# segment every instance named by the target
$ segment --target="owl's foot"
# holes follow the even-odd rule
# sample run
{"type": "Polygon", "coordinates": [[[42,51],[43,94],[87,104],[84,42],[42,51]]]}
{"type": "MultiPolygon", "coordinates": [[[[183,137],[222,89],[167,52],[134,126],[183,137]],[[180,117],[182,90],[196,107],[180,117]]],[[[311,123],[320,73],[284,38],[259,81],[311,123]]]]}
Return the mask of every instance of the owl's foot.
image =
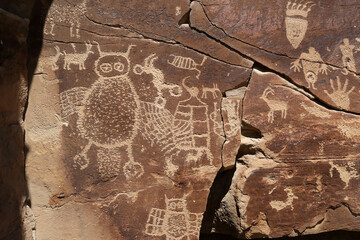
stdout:
{"type": "Polygon", "coordinates": [[[139,178],[144,172],[143,168],[141,164],[136,162],[128,162],[124,165],[123,170],[125,175],[127,179],[132,178],[139,178]]]}
{"type": "Polygon", "coordinates": [[[172,158],[167,158],[166,161],[167,165],[166,166],[165,172],[167,176],[172,177],[173,175],[174,177],[175,171],[176,173],[179,168],[178,166],[172,163],[172,158]]]}
{"type": "Polygon", "coordinates": [[[88,167],[89,163],[89,159],[83,154],[79,154],[74,157],[74,163],[75,165],[73,166],[79,166],[81,171],[82,170],[83,170],[88,167]]]}

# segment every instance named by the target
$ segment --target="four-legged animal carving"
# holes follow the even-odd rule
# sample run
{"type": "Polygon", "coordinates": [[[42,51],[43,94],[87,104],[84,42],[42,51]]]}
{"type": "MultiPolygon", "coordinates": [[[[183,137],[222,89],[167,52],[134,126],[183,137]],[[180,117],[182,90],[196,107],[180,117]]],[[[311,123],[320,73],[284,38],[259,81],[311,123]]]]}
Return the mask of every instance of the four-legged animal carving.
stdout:
{"type": "Polygon", "coordinates": [[[77,65],[79,66],[79,70],[85,70],[85,62],[88,57],[90,53],[94,53],[95,52],[91,51],[92,46],[91,43],[87,43],[85,42],[86,47],[86,51],[83,53],[76,53],[76,49],[74,44],[73,43],[71,44],[74,50],[74,53],[67,54],[64,50],[63,53],[65,55],[63,69],[70,70],[71,70],[70,65],[73,64],[77,65]]]}
{"type": "Polygon", "coordinates": [[[281,111],[281,115],[284,120],[286,117],[288,107],[287,102],[279,100],[269,99],[268,96],[270,94],[275,95],[275,94],[274,90],[270,87],[267,87],[260,98],[266,102],[270,109],[269,113],[268,114],[268,122],[273,123],[274,119],[274,112],[277,111],[281,111]]]}

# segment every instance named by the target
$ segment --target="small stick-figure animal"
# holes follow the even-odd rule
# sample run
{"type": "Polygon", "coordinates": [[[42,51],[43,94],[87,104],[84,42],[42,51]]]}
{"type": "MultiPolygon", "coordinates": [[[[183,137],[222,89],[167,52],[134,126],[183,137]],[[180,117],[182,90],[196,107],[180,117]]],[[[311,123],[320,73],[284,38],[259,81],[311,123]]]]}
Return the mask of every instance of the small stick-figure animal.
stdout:
{"type": "Polygon", "coordinates": [[[265,101],[270,109],[269,113],[268,114],[268,122],[273,123],[274,119],[274,112],[277,111],[281,111],[281,115],[284,120],[286,117],[288,106],[287,102],[278,100],[270,99],[268,97],[269,94],[275,95],[275,91],[270,87],[267,87],[260,98],[265,101]]]}
{"type": "Polygon", "coordinates": [[[206,98],[208,97],[208,93],[211,93],[214,99],[218,96],[219,93],[221,97],[221,91],[219,89],[217,84],[215,83],[214,82],[213,87],[209,88],[211,87],[204,87],[203,85],[202,89],[202,93],[201,98],[206,98]]]}
{"type": "Polygon", "coordinates": [[[173,57],[173,60],[171,61],[168,60],[168,63],[173,66],[180,69],[191,70],[195,70],[199,73],[195,76],[198,80],[201,73],[202,72],[198,69],[197,68],[198,66],[202,66],[207,58],[206,56],[205,56],[200,64],[196,63],[192,58],[174,55],[172,54],[169,55],[173,57]]]}
{"type": "Polygon", "coordinates": [[[87,43],[85,42],[86,47],[86,51],[83,53],[76,53],[76,51],[75,44],[71,44],[74,50],[74,53],[67,54],[64,50],[63,53],[65,55],[63,69],[70,70],[71,70],[70,65],[73,64],[74,64],[79,66],[79,70],[85,70],[85,62],[91,52],[93,55],[94,53],[95,52],[91,51],[92,45],[91,43],[87,43]]]}

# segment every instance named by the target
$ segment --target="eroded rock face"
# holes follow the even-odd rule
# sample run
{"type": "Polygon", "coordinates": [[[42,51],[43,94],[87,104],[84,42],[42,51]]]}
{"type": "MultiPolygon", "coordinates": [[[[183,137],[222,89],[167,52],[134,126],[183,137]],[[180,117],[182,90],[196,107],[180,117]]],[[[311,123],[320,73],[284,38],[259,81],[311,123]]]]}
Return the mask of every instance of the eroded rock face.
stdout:
{"type": "Polygon", "coordinates": [[[358,230],[358,153],[360,140],[359,125],[359,91],[357,71],[357,39],[353,25],[358,16],[353,10],[344,18],[344,11],[349,8],[336,1],[318,1],[314,3],[283,1],[272,3],[257,1],[159,1],[148,3],[141,1],[54,0],[44,17],[43,44],[31,87],[26,119],[26,141],[30,149],[26,165],[33,210],[36,217],[36,238],[41,239],[96,239],[198,239],[201,226],[214,224],[202,232],[218,232],[246,238],[293,236],[341,229],[358,230]],[[231,171],[229,188],[217,205],[214,219],[203,219],[204,212],[209,210],[208,196],[218,171],[231,171]],[[323,20],[330,12],[335,12],[331,19],[344,19],[340,33],[338,21],[323,20]],[[343,219],[344,225],[335,224],[336,218],[343,219]]]}

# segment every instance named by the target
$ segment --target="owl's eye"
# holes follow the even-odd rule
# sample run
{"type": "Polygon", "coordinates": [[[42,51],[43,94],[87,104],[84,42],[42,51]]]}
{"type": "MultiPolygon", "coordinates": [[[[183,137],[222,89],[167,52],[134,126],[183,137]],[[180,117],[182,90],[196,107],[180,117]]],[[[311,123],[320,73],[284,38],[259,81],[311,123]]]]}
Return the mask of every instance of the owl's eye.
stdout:
{"type": "Polygon", "coordinates": [[[183,207],[183,203],[181,202],[180,201],[177,205],[178,208],[182,208],[183,207]]]}
{"type": "Polygon", "coordinates": [[[170,202],[170,207],[171,209],[175,209],[176,207],[176,203],[172,202],[171,204],[170,202]]]}
{"type": "Polygon", "coordinates": [[[124,69],[124,64],[123,64],[119,62],[118,62],[114,64],[114,69],[120,72],[122,72],[124,69]]]}
{"type": "Polygon", "coordinates": [[[105,73],[111,72],[112,70],[112,65],[108,63],[102,63],[100,66],[101,71],[105,73]]]}

